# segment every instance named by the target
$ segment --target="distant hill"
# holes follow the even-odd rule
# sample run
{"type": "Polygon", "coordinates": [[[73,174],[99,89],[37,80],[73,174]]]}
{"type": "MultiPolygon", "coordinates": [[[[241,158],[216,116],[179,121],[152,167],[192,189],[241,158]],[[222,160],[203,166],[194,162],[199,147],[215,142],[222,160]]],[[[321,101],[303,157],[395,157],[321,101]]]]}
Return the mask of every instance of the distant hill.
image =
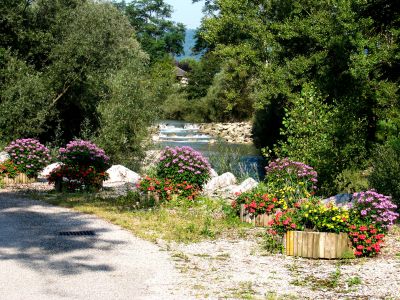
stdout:
{"type": "Polygon", "coordinates": [[[182,55],[176,56],[177,61],[178,60],[181,60],[185,58],[191,58],[200,59],[201,55],[200,54],[196,55],[193,54],[191,50],[194,46],[196,41],[195,37],[196,29],[186,29],[185,39],[184,46],[184,54],[182,55]]]}

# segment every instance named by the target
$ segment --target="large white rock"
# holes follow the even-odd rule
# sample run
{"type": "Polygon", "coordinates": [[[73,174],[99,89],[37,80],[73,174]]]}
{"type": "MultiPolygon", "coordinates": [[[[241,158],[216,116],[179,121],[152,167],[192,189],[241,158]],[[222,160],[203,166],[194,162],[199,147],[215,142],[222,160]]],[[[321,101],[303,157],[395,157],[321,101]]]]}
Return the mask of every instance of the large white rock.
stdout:
{"type": "Polygon", "coordinates": [[[254,188],[258,185],[258,182],[252,178],[247,178],[249,179],[244,180],[240,185],[236,186],[232,189],[232,193],[236,194],[239,193],[243,193],[249,191],[254,188]]]}
{"type": "Polygon", "coordinates": [[[131,183],[135,184],[139,182],[140,178],[141,178],[140,175],[121,165],[113,165],[106,171],[109,175],[109,179],[103,183],[106,186],[112,186],[116,184],[117,183],[131,183]]]}
{"type": "Polygon", "coordinates": [[[212,192],[219,189],[225,188],[232,185],[236,184],[237,179],[236,178],[232,173],[228,172],[219,176],[212,178],[208,181],[204,187],[205,192],[212,192]]]}
{"type": "Polygon", "coordinates": [[[218,173],[212,168],[210,170],[210,176],[211,178],[218,177],[218,173]]]}
{"type": "Polygon", "coordinates": [[[45,178],[55,169],[61,165],[59,162],[57,162],[52,164],[51,164],[45,167],[38,175],[39,178],[45,178]]]}
{"type": "Polygon", "coordinates": [[[3,152],[5,151],[1,152],[0,153],[0,163],[1,163],[9,159],[10,157],[7,152],[3,152]]]}

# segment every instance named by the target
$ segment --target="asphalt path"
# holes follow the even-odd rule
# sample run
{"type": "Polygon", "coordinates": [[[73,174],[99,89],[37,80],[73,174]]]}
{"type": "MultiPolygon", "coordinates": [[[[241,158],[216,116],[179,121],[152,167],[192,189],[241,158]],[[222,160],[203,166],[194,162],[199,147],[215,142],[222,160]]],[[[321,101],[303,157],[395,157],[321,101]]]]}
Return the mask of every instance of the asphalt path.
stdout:
{"type": "Polygon", "coordinates": [[[189,299],[188,294],[182,287],[182,275],[174,268],[174,264],[168,253],[151,243],[137,238],[127,231],[91,215],[81,214],[68,209],[52,206],[45,203],[24,198],[14,192],[0,192],[0,300],[15,299],[86,299],[189,299]],[[95,236],[62,236],[59,232],[76,232],[78,231],[93,231],[95,236]]]}

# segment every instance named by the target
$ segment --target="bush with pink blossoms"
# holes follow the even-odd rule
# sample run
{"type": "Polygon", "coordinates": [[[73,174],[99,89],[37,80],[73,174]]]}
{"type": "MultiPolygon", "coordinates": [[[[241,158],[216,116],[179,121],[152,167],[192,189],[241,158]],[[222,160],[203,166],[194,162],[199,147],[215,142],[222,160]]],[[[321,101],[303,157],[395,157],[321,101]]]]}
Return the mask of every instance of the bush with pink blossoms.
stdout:
{"type": "Polygon", "coordinates": [[[207,159],[199,152],[187,146],[172,148],[167,146],[163,152],[157,166],[157,177],[170,180],[174,183],[181,183],[185,181],[190,184],[194,185],[199,188],[210,178],[210,165],[207,159]]]}
{"type": "Polygon", "coordinates": [[[106,155],[104,150],[100,148],[95,144],[89,141],[79,140],[75,140],[68,143],[65,148],[59,148],[59,158],[62,163],[69,166],[91,167],[95,168],[97,172],[103,172],[107,170],[110,166],[110,158],[106,155]]]}
{"type": "Polygon", "coordinates": [[[354,210],[360,215],[362,219],[368,221],[376,226],[382,227],[382,229],[387,230],[390,226],[394,224],[395,220],[399,217],[399,214],[395,212],[397,207],[392,201],[390,196],[387,196],[380,194],[373,190],[368,190],[370,191],[355,193],[353,194],[353,198],[354,202],[352,208],[354,210]]]}
{"type": "Polygon", "coordinates": [[[25,173],[29,177],[36,177],[41,170],[48,164],[51,159],[50,153],[49,149],[39,142],[38,140],[30,138],[24,139],[18,139],[10,143],[4,150],[9,154],[11,160],[17,168],[20,173],[25,173]]]}

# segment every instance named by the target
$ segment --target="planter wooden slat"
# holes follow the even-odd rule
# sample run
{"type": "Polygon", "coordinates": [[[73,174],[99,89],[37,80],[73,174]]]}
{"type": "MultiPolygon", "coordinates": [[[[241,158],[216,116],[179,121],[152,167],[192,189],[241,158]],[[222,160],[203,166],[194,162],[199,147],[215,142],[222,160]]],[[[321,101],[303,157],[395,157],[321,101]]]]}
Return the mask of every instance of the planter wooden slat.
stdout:
{"type": "Polygon", "coordinates": [[[285,236],[285,251],[286,255],[310,258],[323,258],[330,259],[341,258],[346,251],[350,250],[348,235],[344,233],[335,234],[337,233],[315,232],[293,231],[288,231],[285,236]]]}
{"type": "Polygon", "coordinates": [[[274,219],[274,215],[270,214],[265,214],[254,216],[252,216],[246,213],[245,211],[244,204],[241,204],[240,209],[240,220],[243,222],[249,223],[255,225],[253,226],[265,227],[269,227],[268,223],[274,219]]]}
{"type": "Polygon", "coordinates": [[[0,179],[5,185],[22,184],[26,184],[36,182],[36,178],[28,178],[26,174],[22,173],[20,173],[14,178],[4,177],[0,179]]]}

